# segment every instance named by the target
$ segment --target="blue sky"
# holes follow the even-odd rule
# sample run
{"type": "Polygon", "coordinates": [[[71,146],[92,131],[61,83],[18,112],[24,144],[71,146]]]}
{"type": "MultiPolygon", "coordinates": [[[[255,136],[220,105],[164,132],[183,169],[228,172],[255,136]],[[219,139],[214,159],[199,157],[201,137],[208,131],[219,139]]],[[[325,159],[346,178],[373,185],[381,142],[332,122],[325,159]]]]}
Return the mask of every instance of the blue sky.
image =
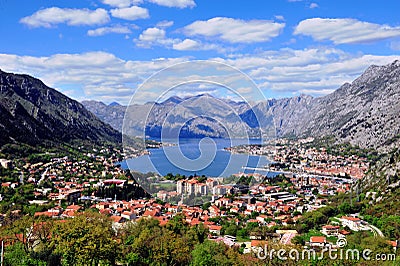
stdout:
{"type": "MultiPolygon", "coordinates": [[[[351,82],[371,64],[383,65],[400,58],[400,18],[398,14],[398,1],[310,1],[306,0],[246,1],[154,0],[96,0],[84,1],[60,0],[56,1],[44,0],[0,0],[0,33],[2,37],[0,44],[0,69],[5,71],[30,74],[41,79],[47,84],[78,100],[89,99],[101,100],[107,103],[115,101],[127,104],[137,87],[154,73],[172,65],[190,60],[210,60],[230,65],[242,71],[254,80],[266,97],[288,97],[303,93],[318,96],[328,94],[346,82],[351,82]]],[[[144,93],[143,102],[160,93],[152,90],[152,95],[144,93]]]]}

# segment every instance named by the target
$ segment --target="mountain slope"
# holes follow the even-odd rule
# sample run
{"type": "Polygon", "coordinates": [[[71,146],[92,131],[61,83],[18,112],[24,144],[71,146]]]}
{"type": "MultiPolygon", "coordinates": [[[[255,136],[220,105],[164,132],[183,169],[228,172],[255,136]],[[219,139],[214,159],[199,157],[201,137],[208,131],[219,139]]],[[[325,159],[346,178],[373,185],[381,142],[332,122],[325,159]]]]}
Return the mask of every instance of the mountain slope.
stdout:
{"type": "Polygon", "coordinates": [[[90,112],[80,103],[47,86],[37,79],[26,75],[7,73],[0,70],[0,133],[2,137],[0,140],[0,145],[12,142],[21,142],[29,144],[38,144],[44,141],[63,142],[67,142],[75,140],[85,140],[93,142],[111,142],[116,143],[121,142],[121,134],[103,122],[90,112]]]}
{"type": "MultiPolygon", "coordinates": [[[[290,136],[305,137],[311,136],[315,137],[334,136],[338,142],[343,143],[347,142],[365,148],[375,148],[381,151],[388,151],[400,145],[400,61],[396,61],[385,66],[371,66],[358,78],[351,83],[347,83],[332,93],[322,97],[314,98],[304,95],[284,99],[270,100],[266,103],[261,103],[255,106],[254,111],[262,114],[271,109],[278,137],[290,136]]],[[[267,126],[268,122],[260,121],[263,127],[267,126]]]]}
{"type": "MultiPolygon", "coordinates": [[[[248,104],[241,102],[237,102],[219,99],[207,94],[202,94],[197,96],[182,98],[176,97],[172,97],[160,103],[133,104],[128,107],[129,118],[126,122],[130,124],[124,126],[131,132],[124,132],[134,136],[140,135],[145,130],[146,135],[153,137],[160,137],[162,129],[165,136],[175,136],[178,131],[181,137],[200,137],[204,136],[215,137],[227,137],[229,132],[237,136],[244,136],[248,134],[255,136],[259,133],[257,128],[248,125],[246,120],[242,121],[240,118],[241,112],[246,112],[249,108],[248,104]]],[[[121,131],[126,108],[123,106],[114,106],[106,105],[102,102],[88,101],[81,102],[102,120],[111,124],[115,128],[121,131]]]]}
{"type": "Polygon", "coordinates": [[[399,144],[400,126],[400,61],[396,61],[386,66],[371,66],[358,78],[350,84],[345,84],[333,93],[323,97],[317,98],[312,104],[308,115],[301,123],[305,126],[300,127],[301,134],[315,136],[334,135],[341,142],[348,142],[354,145],[371,148],[389,149],[399,144]]]}
{"type": "Polygon", "coordinates": [[[82,101],[82,103],[85,107],[88,110],[94,114],[104,122],[110,125],[115,129],[119,131],[122,131],[122,126],[124,115],[125,115],[126,107],[114,102],[108,105],[107,105],[102,102],[91,100],[89,101],[82,101]]]}
{"type": "Polygon", "coordinates": [[[159,134],[162,124],[163,132],[166,136],[175,136],[182,126],[181,137],[199,137],[203,136],[214,137],[243,137],[247,135],[257,136],[258,132],[257,129],[252,129],[246,122],[241,120],[238,112],[243,109],[247,110],[250,107],[245,102],[234,102],[216,98],[208,94],[203,94],[185,98],[179,102],[167,100],[163,103],[154,105],[153,109],[148,119],[148,125],[146,128],[146,134],[151,135],[159,134]],[[158,129],[155,133],[154,129],[158,129]]]}
{"type": "Polygon", "coordinates": [[[310,109],[315,99],[311,96],[305,95],[295,96],[296,97],[277,99],[273,99],[258,104],[252,109],[259,119],[260,126],[265,130],[269,128],[275,128],[277,138],[278,137],[298,136],[302,133],[301,128],[303,125],[304,121],[310,114],[310,109]]]}
{"type": "MultiPolygon", "coordinates": [[[[305,95],[288,98],[268,100],[257,104],[251,109],[249,105],[243,103],[217,99],[209,95],[201,95],[185,98],[173,97],[161,103],[147,103],[143,105],[134,105],[129,107],[131,127],[137,132],[141,132],[145,126],[147,135],[159,138],[161,127],[165,119],[164,129],[168,131],[178,127],[179,123],[185,123],[186,119],[197,116],[207,116],[223,122],[229,130],[238,130],[241,123],[234,119],[239,116],[246,125],[246,130],[255,132],[260,128],[265,132],[275,131],[274,135],[281,137],[289,136],[302,137],[312,136],[317,137],[328,136],[334,136],[338,142],[347,142],[365,148],[376,148],[382,151],[386,151],[400,144],[400,60],[384,66],[371,66],[358,78],[351,83],[346,83],[334,92],[326,96],[315,98],[305,95]],[[144,116],[153,107],[148,118],[144,116]]],[[[185,127],[185,136],[192,137],[205,135],[219,137],[225,136],[217,122],[198,118],[185,127]]],[[[124,106],[107,106],[98,102],[96,108],[92,108],[92,104],[84,102],[87,107],[98,115],[102,120],[113,124],[115,128],[121,129],[122,125],[124,106]]]]}

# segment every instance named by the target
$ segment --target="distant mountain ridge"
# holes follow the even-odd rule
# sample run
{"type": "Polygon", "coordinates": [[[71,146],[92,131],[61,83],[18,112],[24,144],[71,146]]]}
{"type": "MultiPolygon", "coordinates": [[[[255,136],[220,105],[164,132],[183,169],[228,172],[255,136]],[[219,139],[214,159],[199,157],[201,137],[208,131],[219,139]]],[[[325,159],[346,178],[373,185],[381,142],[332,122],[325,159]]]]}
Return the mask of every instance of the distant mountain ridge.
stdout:
{"type": "MultiPolygon", "coordinates": [[[[172,97],[161,103],[150,103],[130,106],[130,126],[134,132],[142,132],[144,128],[148,136],[159,137],[162,129],[171,134],[183,126],[181,132],[183,137],[227,137],[227,131],[257,136],[259,130],[268,131],[274,130],[277,137],[292,136],[300,137],[313,136],[318,137],[331,135],[341,142],[347,142],[360,146],[387,150],[400,145],[400,60],[384,66],[371,66],[358,78],[351,83],[346,83],[334,92],[325,96],[316,98],[306,95],[280,99],[271,99],[257,104],[251,108],[247,103],[215,98],[207,94],[182,98],[172,97]],[[150,115],[146,116],[152,107],[150,115]]],[[[70,141],[74,139],[83,139],[93,141],[121,142],[121,134],[114,129],[121,131],[126,107],[115,102],[109,105],[94,101],[85,101],[81,104],[48,87],[39,80],[27,75],[19,75],[0,71],[0,132],[3,136],[0,141],[0,145],[15,141],[30,143],[39,143],[43,140],[51,140],[70,141]]]]}
{"type": "MultiPolygon", "coordinates": [[[[183,126],[179,136],[184,137],[199,137],[203,136],[216,137],[228,137],[228,131],[237,132],[247,130],[252,134],[257,134],[257,131],[248,126],[240,120],[237,111],[248,109],[247,104],[243,102],[235,102],[222,99],[218,99],[208,94],[203,94],[194,96],[182,98],[175,96],[171,97],[160,103],[148,103],[141,105],[131,105],[129,108],[130,117],[129,121],[132,125],[133,135],[140,135],[145,130],[147,135],[153,137],[161,137],[161,124],[164,124],[164,130],[163,134],[172,135],[183,126]]],[[[104,121],[111,124],[115,129],[122,130],[123,121],[126,109],[126,106],[114,106],[106,105],[102,102],[90,101],[81,102],[92,112],[104,121]]]]}
{"type": "Polygon", "coordinates": [[[69,142],[75,140],[82,140],[99,143],[102,142],[121,143],[121,134],[110,126],[106,124],[89,111],[80,103],[45,85],[42,81],[27,75],[23,75],[4,72],[0,70],[0,133],[2,137],[0,139],[0,146],[7,143],[20,142],[30,144],[39,144],[44,141],[61,142],[69,142]]]}
{"type": "MultiPolygon", "coordinates": [[[[355,145],[374,148],[393,147],[399,144],[400,130],[400,60],[384,66],[371,66],[358,78],[351,83],[346,83],[332,93],[325,96],[316,98],[306,95],[280,99],[271,99],[257,104],[251,109],[244,103],[229,101],[215,98],[209,95],[200,95],[186,98],[172,97],[161,103],[148,103],[131,107],[132,111],[138,113],[131,125],[142,131],[145,123],[142,115],[154,105],[152,115],[147,120],[146,130],[149,136],[159,136],[162,128],[158,121],[163,121],[165,115],[174,110],[175,121],[169,120],[164,126],[164,130],[169,130],[185,117],[181,116],[189,111],[192,115],[201,114],[207,101],[213,104],[208,104],[207,114],[212,114],[214,118],[221,119],[231,128],[235,130],[235,123],[229,120],[233,114],[232,107],[249,129],[261,128],[266,131],[275,128],[277,137],[293,136],[300,137],[312,136],[319,137],[329,135],[336,137],[340,142],[349,142],[355,145]]],[[[87,108],[98,116],[104,121],[110,123],[116,129],[121,130],[126,106],[108,106],[101,103],[92,101],[83,103],[87,108]]],[[[213,127],[214,123],[204,120],[203,128],[208,128],[210,132],[204,132],[195,127],[186,132],[186,136],[205,136],[224,137],[223,132],[213,127]]]]}
{"type": "Polygon", "coordinates": [[[87,100],[81,102],[85,107],[88,110],[94,114],[104,122],[112,126],[112,127],[120,132],[122,131],[122,126],[125,113],[127,107],[115,102],[107,105],[102,102],[91,100],[87,100]]]}

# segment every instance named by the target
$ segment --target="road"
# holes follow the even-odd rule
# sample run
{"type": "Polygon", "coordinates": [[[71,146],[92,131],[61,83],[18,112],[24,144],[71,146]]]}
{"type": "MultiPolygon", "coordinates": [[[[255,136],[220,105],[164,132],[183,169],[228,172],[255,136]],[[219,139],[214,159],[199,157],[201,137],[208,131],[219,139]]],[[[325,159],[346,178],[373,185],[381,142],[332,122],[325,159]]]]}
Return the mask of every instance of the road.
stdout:
{"type": "Polygon", "coordinates": [[[44,172],[42,174],[40,179],[37,184],[41,184],[45,179],[48,171],[48,168],[46,168],[44,172]]]}
{"type": "Polygon", "coordinates": [[[383,238],[384,238],[384,235],[380,229],[373,225],[369,224],[370,223],[363,221],[365,222],[365,226],[370,228],[372,232],[373,232],[375,237],[378,235],[383,238]]]}

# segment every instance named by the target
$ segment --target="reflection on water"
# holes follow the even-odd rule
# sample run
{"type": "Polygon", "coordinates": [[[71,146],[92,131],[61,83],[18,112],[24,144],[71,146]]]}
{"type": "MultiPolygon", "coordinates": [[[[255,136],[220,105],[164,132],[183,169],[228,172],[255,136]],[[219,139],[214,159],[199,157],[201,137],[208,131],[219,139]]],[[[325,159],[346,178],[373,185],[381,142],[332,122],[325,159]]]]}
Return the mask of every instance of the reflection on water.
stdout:
{"type": "Polygon", "coordinates": [[[243,144],[260,144],[262,140],[258,139],[244,140],[246,139],[212,139],[212,141],[203,141],[201,148],[204,154],[216,150],[215,155],[207,162],[197,160],[201,154],[199,147],[199,143],[202,139],[179,139],[179,145],[173,146],[168,146],[157,149],[150,149],[151,154],[131,159],[121,162],[122,168],[129,168],[132,170],[144,173],[151,172],[157,172],[164,176],[168,173],[187,175],[205,175],[211,177],[216,177],[221,176],[226,177],[236,173],[243,172],[250,173],[253,171],[241,169],[243,166],[254,167],[261,167],[267,165],[269,161],[263,156],[249,156],[245,154],[233,154],[223,149],[226,147],[235,146],[243,144]],[[182,160],[181,153],[188,160],[184,160],[184,165],[182,165],[182,160]],[[195,168],[196,171],[190,170],[195,168]]]}

